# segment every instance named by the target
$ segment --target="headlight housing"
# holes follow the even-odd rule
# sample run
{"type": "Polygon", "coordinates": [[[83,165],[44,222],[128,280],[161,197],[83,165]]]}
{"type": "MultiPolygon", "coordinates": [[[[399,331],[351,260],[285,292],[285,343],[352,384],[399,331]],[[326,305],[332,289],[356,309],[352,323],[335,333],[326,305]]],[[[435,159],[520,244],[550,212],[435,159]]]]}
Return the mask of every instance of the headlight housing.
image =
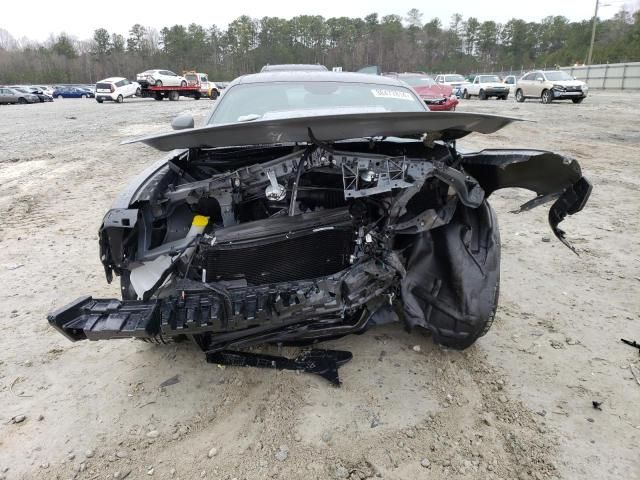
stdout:
{"type": "Polygon", "coordinates": [[[565,87],[561,85],[553,85],[553,89],[559,91],[565,91],[565,87]]]}

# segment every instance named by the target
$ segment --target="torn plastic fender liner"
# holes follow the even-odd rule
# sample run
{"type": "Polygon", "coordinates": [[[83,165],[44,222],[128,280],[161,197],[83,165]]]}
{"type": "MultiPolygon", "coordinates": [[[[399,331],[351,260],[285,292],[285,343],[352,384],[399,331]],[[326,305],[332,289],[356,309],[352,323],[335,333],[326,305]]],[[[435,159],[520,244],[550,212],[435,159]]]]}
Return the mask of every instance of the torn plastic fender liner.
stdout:
{"type": "Polygon", "coordinates": [[[537,197],[521,206],[517,212],[525,211],[555,199],[549,213],[549,223],[556,237],[574,252],[576,251],[565,238],[565,233],[557,226],[566,216],[574,214],[582,210],[590,195],[592,188],[591,183],[582,176],[581,169],[577,161],[551,152],[532,150],[486,150],[462,156],[462,165],[467,173],[473,176],[484,190],[487,198],[496,190],[504,188],[524,188],[535,192],[537,197]]]}
{"type": "Polygon", "coordinates": [[[417,326],[431,330],[437,343],[454,348],[465,349],[490,328],[497,305],[500,270],[500,240],[497,219],[494,211],[485,199],[477,209],[459,204],[451,221],[444,226],[418,234],[409,252],[406,274],[400,283],[404,308],[404,321],[410,330],[417,326]]]}

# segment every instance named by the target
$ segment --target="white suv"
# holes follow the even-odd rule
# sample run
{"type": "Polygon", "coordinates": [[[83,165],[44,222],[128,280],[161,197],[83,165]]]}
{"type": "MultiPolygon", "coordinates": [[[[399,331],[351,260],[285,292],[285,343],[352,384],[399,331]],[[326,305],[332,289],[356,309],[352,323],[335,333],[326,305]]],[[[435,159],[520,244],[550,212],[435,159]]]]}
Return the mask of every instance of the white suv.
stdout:
{"type": "Polygon", "coordinates": [[[168,70],[154,69],[155,70],[150,70],[137,74],[137,81],[143,86],[155,86],[159,87],[166,86],[173,86],[186,87],[188,82],[184,76],[180,76],[175,73],[168,70]]]}
{"type": "Polygon", "coordinates": [[[136,82],[132,82],[123,77],[111,77],[97,82],[96,84],[95,91],[95,98],[98,103],[103,103],[103,101],[114,101],[118,103],[122,103],[125,97],[140,96],[141,92],[141,86],[136,82]]]}

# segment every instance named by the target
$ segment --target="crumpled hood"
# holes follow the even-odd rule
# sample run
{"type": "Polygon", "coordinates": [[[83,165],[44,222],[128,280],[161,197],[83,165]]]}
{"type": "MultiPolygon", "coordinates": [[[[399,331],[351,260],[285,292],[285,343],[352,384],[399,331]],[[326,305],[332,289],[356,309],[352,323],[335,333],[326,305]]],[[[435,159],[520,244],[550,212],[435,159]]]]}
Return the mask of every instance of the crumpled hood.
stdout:
{"type": "Polygon", "coordinates": [[[451,112],[369,112],[363,113],[337,114],[249,121],[245,122],[216,125],[210,125],[128,140],[121,143],[126,144],[140,142],[166,152],[175,149],[238,146],[301,142],[310,141],[309,131],[319,141],[332,141],[356,138],[381,136],[416,137],[426,133],[432,134],[434,139],[452,140],[461,138],[473,132],[490,134],[519,119],[493,115],[451,112]]]}

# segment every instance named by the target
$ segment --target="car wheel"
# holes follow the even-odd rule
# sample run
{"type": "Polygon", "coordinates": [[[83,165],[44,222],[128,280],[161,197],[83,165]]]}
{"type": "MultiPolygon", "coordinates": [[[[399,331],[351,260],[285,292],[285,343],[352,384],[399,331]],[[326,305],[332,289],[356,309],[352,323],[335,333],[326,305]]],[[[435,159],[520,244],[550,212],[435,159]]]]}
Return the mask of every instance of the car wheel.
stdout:
{"type": "Polygon", "coordinates": [[[155,83],[155,86],[158,87],[162,87],[163,85],[163,84],[161,80],[157,80],[155,83]]]}
{"type": "Polygon", "coordinates": [[[543,104],[551,104],[553,100],[553,94],[551,90],[548,89],[543,91],[541,96],[541,100],[543,104]]]}
{"type": "Polygon", "coordinates": [[[169,100],[172,101],[178,101],[179,99],[179,92],[174,90],[169,93],[169,100]]]}
{"type": "Polygon", "coordinates": [[[122,95],[118,95],[117,99],[116,100],[117,103],[122,103],[123,101],[123,97],[122,95]]]}
{"type": "Polygon", "coordinates": [[[471,97],[466,89],[465,89],[463,93],[463,99],[466,99],[467,100],[471,98],[471,97]]]}
{"type": "Polygon", "coordinates": [[[138,87],[135,93],[135,96],[138,97],[142,96],[141,95],[141,89],[139,88],[138,87]]]}
{"type": "Polygon", "coordinates": [[[154,97],[156,101],[162,101],[164,98],[162,94],[158,93],[154,97]]]}
{"type": "Polygon", "coordinates": [[[498,97],[499,99],[505,101],[503,100],[507,100],[508,96],[509,95],[505,95],[498,97]]]}
{"type": "Polygon", "coordinates": [[[518,89],[516,92],[516,101],[520,103],[522,103],[525,101],[525,97],[521,89],[518,89]]]}
{"type": "Polygon", "coordinates": [[[481,89],[479,93],[479,99],[482,100],[487,100],[488,98],[485,91],[481,89]]]}
{"type": "Polygon", "coordinates": [[[583,99],[584,101],[584,96],[583,98],[576,98],[572,99],[572,101],[574,104],[578,104],[582,103],[583,99]]]}
{"type": "Polygon", "coordinates": [[[494,320],[499,298],[501,244],[496,214],[486,199],[479,208],[472,208],[459,205],[450,223],[434,230],[412,249],[408,265],[414,265],[408,269],[402,284],[402,295],[405,302],[405,312],[410,312],[418,325],[431,331],[435,342],[447,347],[461,350],[467,348],[488,332],[494,320]],[[457,269],[449,268],[453,263],[457,269]]]}
{"type": "Polygon", "coordinates": [[[218,98],[219,94],[219,92],[215,90],[212,90],[210,96],[210,97],[212,100],[216,100],[218,98]]]}
{"type": "Polygon", "coordinates": [[[104,100],[100,99],[95,100],[99,103],[103,103],[103,101],[104,100]]]}
{"type": "Polygon", "coordinates": [[[180,86],[184,88],[185,87],[187,86],[187,82],[183,80],[183,82],[182,80],[180,86]]]}
{"type": "Polygon", "coordinates": [[[18,103],[21,104],[26,104],[27,102],[27,100],[26,99],[21,97],[21,98],[18,99],[18,103]]]}

